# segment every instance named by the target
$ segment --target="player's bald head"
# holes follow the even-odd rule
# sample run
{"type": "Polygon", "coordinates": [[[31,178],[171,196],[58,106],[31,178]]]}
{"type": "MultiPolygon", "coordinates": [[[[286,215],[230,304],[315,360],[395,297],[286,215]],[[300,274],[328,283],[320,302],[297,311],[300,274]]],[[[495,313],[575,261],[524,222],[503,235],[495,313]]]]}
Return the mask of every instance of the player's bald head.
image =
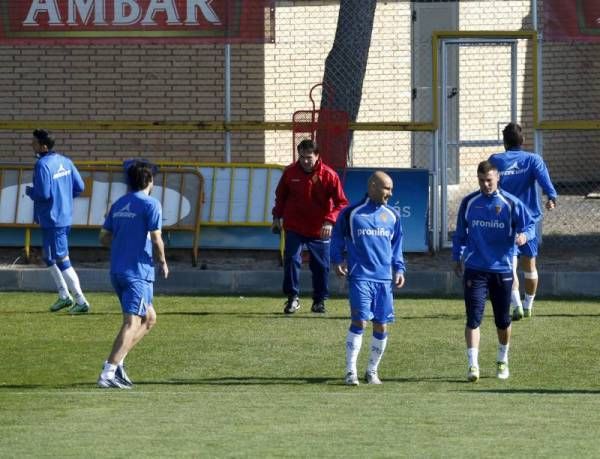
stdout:
{"type": "Polygon", "coordinates": [[[392,182],[391,178],[388,174],[384,172],[379,170],[380,171],[375,171],[370,177],[368,181],[369,187],[376,185],[380,185],[380,184],[388,182],[392,182]]]}
{"type": "Polygon", "coordinates": [[[390,176],[386,173],[382,171],[375,171],[370,177],[368,181],[368,195],[370,199],[376,202],[385,204],[392,194],[393,182],[390,176]]]}

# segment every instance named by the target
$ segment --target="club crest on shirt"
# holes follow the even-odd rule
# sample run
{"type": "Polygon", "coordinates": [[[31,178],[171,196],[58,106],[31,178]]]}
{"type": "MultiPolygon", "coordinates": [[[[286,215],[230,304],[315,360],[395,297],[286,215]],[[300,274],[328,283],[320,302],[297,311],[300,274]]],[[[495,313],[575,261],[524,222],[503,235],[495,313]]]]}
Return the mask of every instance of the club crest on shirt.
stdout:
{"type": "Polygon", "coordinates": [[[499,215],[502,209],[502,205],[496,205],[495,208],[496,214],[499,215]]]}
{"type": "Polygon", "coordinates": [[[388,216],[386,214],[382,213],[381,215],[380,213],[380,219],[384,222],[386,222],[388,220],[388,216]]]}
{"type": "Polygon", "coordinates": [[[319,179],[317,174],[314,174],[311,179],[313,183],[319,182],[318,181],[319,179]]]}

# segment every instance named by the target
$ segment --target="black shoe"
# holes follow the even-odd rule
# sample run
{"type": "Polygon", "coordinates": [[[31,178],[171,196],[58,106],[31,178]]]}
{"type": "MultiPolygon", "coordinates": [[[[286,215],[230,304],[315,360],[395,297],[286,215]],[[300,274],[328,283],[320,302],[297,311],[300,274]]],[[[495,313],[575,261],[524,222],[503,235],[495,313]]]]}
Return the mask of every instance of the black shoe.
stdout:
{"type": "Polygon", "coordinates": [[[300,307],[299,298],[294,296],[295,297],[290,297],[286,302],[284,308],[284,313],[287,314],[292,314],[301,308],[300,307]]]}
{"type": "Polygon", "coordinates": [[[325,305],[324,301],[314,301],[312,305],[311,310],[314,313],[325,313],[326,311],[325,305]]]}

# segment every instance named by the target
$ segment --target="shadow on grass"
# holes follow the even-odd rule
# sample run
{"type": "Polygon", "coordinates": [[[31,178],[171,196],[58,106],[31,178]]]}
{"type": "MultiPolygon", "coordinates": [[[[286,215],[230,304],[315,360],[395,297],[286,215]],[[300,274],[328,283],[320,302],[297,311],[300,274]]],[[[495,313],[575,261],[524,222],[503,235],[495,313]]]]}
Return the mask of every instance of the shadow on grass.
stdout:
{"type": "MultiPolygon", "coordinates": [[[[182,379],[135,381],[133,387],[148,386],[242,386],[265,386],[276,385],[281,386],[294,385],[315,385],[346,386],[342,377],[272,377],[250,376],[243,377],[237,376],[229,377],[182,379]]],[[[21,390],[55,389],[57,390],[96,387],[95,382],[78,382],[70,384],[14,384],[0,385],[0,391],[21,390]]],[[[441,376],[439,377],[395,377],[383,378],[383,383],[420,383],[427,382],[471,384],[461,379],[454,379],[441,376]]]]}
{"type": "MultiPolygon", "coordinates": [[[[323,384],[332,385],[345,385],[343,377],[308,377],[292,376],[288,377],[238,376],[229,376],[231,377],[208,378],[184,379],[173,379],[166,381],[148,381],[136,382],[136,385],[214,385],[219,386],[242,385],[301,385],[310,384],[319,385],[323,384]]],[[[456,383],[462,383],[463,379],[452,379],[442,376],[437,377],[390,377],[382,378],[384,383],[412,383],[433,382],[456,383]]]]}
{"type": "MultiPolygon", "coordinates": [[[[160,316],[216,316],[248,318],[259,317],[277,319],[313,320],[317,319],[340,320],[350,320],[350,316],[344,315],[316,314],[317,313],[285,314],[282,312],[268,311],[262,312],[236,312],[214,311],[164,311],[159,309],[156,313],[160,316]]],[[[120,310],[116,309],[113,311],[92,311],[86,314],[69,314],[65,312],[52,313],[44,310],[34,311],[24,311],[20,310],[8,311],[0,311],[0,316],[40,314],[47,315],[54,317],[69,317],[104,316],[123,315],[120,310]]],[[[464,314],[439,314],[419,315],[397,315],[395,319],[400,320],[465,320],[464,314]]],[[[600,313],[595,314],[591,313],[536,313],[534,317],[541,318],[565,318],[569,319],[588,318],[596,318],[600,317],[600,313]]]]}
{"type": "Polygon", "coordinates": [[[600,389],[542,389],[536,388],[510,389],[475,389],[467,391],[470,393],[476,392],[480,393],[503,394],[527,394],[550,395],[580,394],[600,394],[600,389]]]}

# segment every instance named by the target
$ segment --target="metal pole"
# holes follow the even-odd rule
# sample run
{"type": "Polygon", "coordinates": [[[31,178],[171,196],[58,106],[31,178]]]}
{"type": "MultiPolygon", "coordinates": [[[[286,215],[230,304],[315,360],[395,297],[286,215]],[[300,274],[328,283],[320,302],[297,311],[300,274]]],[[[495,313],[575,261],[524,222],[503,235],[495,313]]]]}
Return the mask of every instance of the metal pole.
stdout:
{"type": "Polygon", "coordinates": [[[440,232],[441,247],[446,247],[448,238],[448,224],[447,169],[447,119],[447,45],[444,40],[441,40],[441,73],[440,104],[440,137],[439,164],[440,202],[441,225],[440,232]]]}
{"type": "MultiPolygon", "coordinates": [[[[231,121],[231,46],[228,42],[225,46],[225,52],[224,56],[225,64],[224,99],[224,112],[225,122],[228,123],[231,121]]],[[[225,163],[231,163],[231,132],[226,129],[224,138],[225,146],[225,163]]]]}
{"type": "Polygon", "coordinates": [[[517,57],[518,50],[517,43],[516,41],[511,44],[511,122],[516,123],[517,121],[517,76],[518,56],[517,57]]]}
{"type": "Polygon", "coordinates": [[[439,196],[439,168],[438,155],[439,150],[438,146],[439,138],[439,128],[434,131],[432,154],[433,155],[431,165],[432,165],[431,182],[432,224],[432,232],[431,243],[433,252],[436,253],[440,250],[440,242],[441,236],[439,222],[440,213],[439,196]]]}
{"type": "MultiPolygon", "coordinates": [[[[542,63],[543,34],[540,33],[538,20],[538,4],[537,0],[531,0],[531,14],[533,27],[537,34],[538,43],[537,50],[537,55],[533,58],[537,60],[537,74],[532,77],[537,78],[537,90],[538,88],[537,101],[538,123],[543,120],[543,81],[542,74],[543,70],[542,63]]],[[[534,125],[534,151],[543,157],[543,132],[534,125]]],[[[542,244],[543,232],[542,223],[543,219],[539,220],[537,228],[537,235],[540,245],[542,244]]]]}

